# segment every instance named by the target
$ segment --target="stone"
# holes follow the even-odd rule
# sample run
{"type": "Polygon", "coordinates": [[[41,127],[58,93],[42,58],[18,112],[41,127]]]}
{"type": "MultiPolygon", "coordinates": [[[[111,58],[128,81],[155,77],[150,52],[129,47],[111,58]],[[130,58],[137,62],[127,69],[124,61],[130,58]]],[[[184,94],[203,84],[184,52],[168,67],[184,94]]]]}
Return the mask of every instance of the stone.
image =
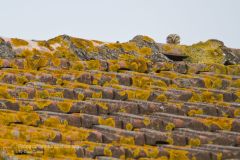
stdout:
{"type": "Polygon", "coordinates": [[[16,54],[12,48],[12,47],[10,43],[5,41],[4,39],[0,37],[0,57],[3,58],[13,58],[17,55],[16,54]]]}
{"type": "Polygon", "coordinates": [[[188,68],[186,63],[184,62],[175,62],[173,65],[173,69],[174,71],[182,74],[186,74],[188,72],[188,68]]]}
{"type": "Polygon", "coordinates": [[[225,64],[228,65],[239,64],[240,62],[240,50],[238,49],[234,49],[225,47],[224,46],[223,51],[226,56],[226,59],[225,64]]]}
{"type": "Polygon", "coordinates": [[[138,47],[142,48],[143,47],[147,47],[151,48],[152,52],[152,55],[148,57],[154,62],[162,62],[171,61],[163,54],[162,54],[160,49],[158,45],[154,40],[149,37],[141,35],[138,35],[136,36],[131,40],[128,42],[132,42],[136,43],[138,47]]]}
{"type": "Polygon", "coordinates": [[[145,141],[144,134],[139,132],[129,131],[124,130],[111,127],[107,126],[100,125],[96,125],[95,124],[94,129],[96,129],[101,132],[106,132],[119,135],[129,137],[133,137],[136,145],[144,145],[145,143],[145,141]]]}

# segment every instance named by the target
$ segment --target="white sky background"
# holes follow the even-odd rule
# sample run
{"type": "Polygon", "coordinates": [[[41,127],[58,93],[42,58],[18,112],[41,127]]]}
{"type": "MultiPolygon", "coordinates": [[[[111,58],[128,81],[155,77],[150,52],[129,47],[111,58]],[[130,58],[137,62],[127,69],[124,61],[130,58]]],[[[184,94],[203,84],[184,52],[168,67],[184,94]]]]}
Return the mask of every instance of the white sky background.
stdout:
{"type": "Polygon", "coordinates": [[[227,46],[231,47],[240,48],[240,0],[37,0],[0,0],[0,36],[9,37],[16,37],[26,39],[49,39],[61,34],[67,34],[73,36],[89,39],[95,39],[105,41],[127,41],[139,34],[150,36],[159,42],[164,42],[168,34],[173,33],[178,33],[181,37],[181,42],[185,44],[191,44],[200,41],[204,41],[212,38],[224,41],[227,46]]]}

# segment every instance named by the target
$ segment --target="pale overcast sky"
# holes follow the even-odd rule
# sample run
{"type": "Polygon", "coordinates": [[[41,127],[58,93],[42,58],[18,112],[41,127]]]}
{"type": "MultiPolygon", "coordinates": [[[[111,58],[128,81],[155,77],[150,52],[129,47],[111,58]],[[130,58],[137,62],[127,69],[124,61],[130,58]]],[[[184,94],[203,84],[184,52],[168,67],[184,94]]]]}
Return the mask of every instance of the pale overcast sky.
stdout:
{"type": "Polygon", "coordinates": [[[218,39],[224,41],[227,46],[232,47],[240,48],[240,0],[37,0],[0,0],[0,36],[9,37],[16,37],[28,39],[48,39],[61,34],[67,34],[73,36],[89,39],[95,39],[105,41],[127,41],[136,35],[140,34],[144,35],[148,35],[159,42],[164,42],[167,35],[171,33],[178,33],[181,37],[181,42],[187,44],[191,44],[201,40],[204,41],[211,38],[218,39]]]}

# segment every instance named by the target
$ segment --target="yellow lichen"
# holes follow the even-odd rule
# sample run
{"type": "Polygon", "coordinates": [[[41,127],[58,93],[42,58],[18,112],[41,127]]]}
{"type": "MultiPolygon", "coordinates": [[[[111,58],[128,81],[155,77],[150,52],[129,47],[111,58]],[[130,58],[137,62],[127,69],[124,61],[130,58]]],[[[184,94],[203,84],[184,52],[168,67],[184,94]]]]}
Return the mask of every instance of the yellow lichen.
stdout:
{"type": "Polygon", "coordinates": [[[3,72],[2,74],[1,72],[0,79],[1,81],[6,75],[7,74],[3,72]]]}
{"type": "Polygon", "coordinates": [[[234,80],[231,85],[234,87],[239,88],[240,88],[240,79],[236,80],[234,80]]]}
{"type": "Polygon", "coordinates": [[[27,83],[28,82],[30,81],[24,76],[17,76],[16,79],[18,84],[23,85],[27,83]]]}
{"type": "Polygon", "coordinates": [[[50,97],[50,95],[48,91],[49,90],[41,90],[43,91],[40,90],[38,91],[36,91],[36,96],[37,98],[46,99],[50,97]]]}
{"type": "Polygon", "coordinates": [[[37,42],[39,46],[47,48],[52,51],[54,49],[49,45],[51,44],[47,43],[47,41],[39,41],[37,42]]]}
{"type": "Polygon", "coordinates": [[[79,59],[76,54],[75,54],[66,47],[63,45],[58,47],[57,47],[53,53],[53,56],[56,57],[61,58],[65,58],[71,61],[74,61],[79,60],[79,59]]]}
{"type": "Polygon", "coordinates": [[[166,96],[167,95],[161,94],[159,94],[156,99],[157,101],[162,102],[166,102],[168,100],[166,96]]]}
{"type": "Polygon", "coordinates": [[[213,94],[213,93],[208,91],[204,91],[203,93],[202,91],[202,101],[205,102],[211,103],[212,102],[219,101],[223,101],[223,95],[221,94],[213,94]]]}
{"type": "Polygon", "coordinates": [[[234,115],[235,117],[240,116],[240,108],[238,108],[234,110],[234,115]]]}
{"type": "Polygon", "coordinates": [[[84,83],[72,83],[70,84],[64,81],[63,83],[73,87],[74,88],[79,88],[88,89],[89,87],[89,85],[84,83]]]}
{"type": "Polygon", "coordinates": [[[125,96],[126,94],[127,93],[123,90],[124,91],[120,91],[117,93],[121,96],[125,96]]]}
{"type": "Polygon", "coordinates": [[[31,57],[35,54],[31,51],[32,50],[26,49],[17,54],[17,57],[26,58],[27,57],[31,57]]]}
{"type": "Polygon", "coordinates": [[[145,149],[145,151],[147,155],[147,157],[152,158],[157,158],[159,154],[159,149],[156,147],[154,148],[145,149]]]}
{"type": "Polygon", "coordinates": [[[98,121],[100,125],[104,125],[112,127],[115,127],[115,120],[112,118],[107,118],[105,119],[101,117],[100,118],[99,116],[98,121]]]}
{"type": "Polygon", "coordinates": [[[174,143],[174,142],[173,138],[169,136],[166,141],[168,144],[173,145],[174,143]]]}
{"type": "Polygon", "coordinates": [[[116,85],[119,84],[118,80],[116,78],[112,78],[110,82],[109,82],[111,85],[116,84],[116,85]]]}
{"type": "Polygon", "coordinates": [[[136,43],[130,42],[126,42],[128,43],[121,43],[121,47],[123,48],[125,52],[138,51],[138,47],[137,47],[136,43]]]}
{"type": "Polygon", "coordinates": [[[107,156],[111,157],[112,156],[112,152],[110,148],[111,147],[104,147],[104,155],[107,156]]]}
{"type": "Polygon", "coordinates": [[[152,43],[154,42],[154,40],[148,36],[142,36],[143,40],[147,42],[152,43]]]}
{"type": "Polygon", "coordinates": [[[170,122],[166,125],[165,130],[168,131],[172,131],[175,127],[176,126],[172,123],[170,122]]]}
{"type": "Polygon", "coordinates": [[[131,62],[129,65],[129,69],[132,71],[138,71],[138,63],[136,62],[131,62]]]}
{"type": "Polygon", "coordinates": [[[102,98],[102,92],[95,92],[92,94],[92,98],[102,98]]]}
{"type": "Polygon", "coordinates": [[[153,80],[153,85],[157,85],[156,86],[165,88],[168,87],[166,83],[163,81],[159,80],[155,80],[154,82],[153,80]]]}
{"type": "Polygon", "coordinates": [[[0,98],[4,98],[9,99],[11,98],[11,96],[8,92],[7,87],[3,86],[1,86],[0,89],[0,98]]]}
{"type": "Polygon", "coordinates": [[[94,45],[92,41],[87,40],[73,37],[71,37],[71,40],[75,46],[76,45],[79,49],[80,48],[88,52],[97,52],[97,49],[94,45]]]}
{"type": "Polygon", "coordinates": [[[18,112],[17,114],[21,122],[23,122],[23,124],[33,126],[37,126],[40,120],[40,118],[38,114],[34,112],[29,113],[25,112],[18,112]]]}
{"type": "Polygon", "coordinates": [[[21,104],[19,110],[24,112],[28,112],[33,111],[33,106],[29,105],[24,106],[22,105],[21,104]]]}
{"type": "Polygon", "coordinates": [[[44,120],[44,125],[50,127],[54,127],[62,125],[61,124],[61,122],[59,118],[57,117],[52,116],[44,120]]]}
{"type": "Polygon", "coordinates": [[[152,49],[147,47],[144,47],[140,49],[139,52],[140,54],[144,56],[148,56],[152,54],[152,49]]]}
{"type": "Polygon", "coordinates": [[[191,99],[188,100],[191,102],[201,102],[202,100],[202,99],[201,95],[194,92],[192,92],[192,96],[191,99]]]}
{"type": "Polygon", "coordinates": [[[84,94],[80,93],[78,95],[78,100],[84,100],[84,94]]]}
{"type": "Polygon", "coordinates": [[[169,149],[165,149],[168,151],[169,155],[169,160],[189,160],[188,153],[189,155],[188,151],[182,150],[169,149]]]}
{"type": "Polygon", "coordinates": [[[184,53],[188,56],[190,57],[186,59],[194,63],[219,63],[224,64],[222,63],[226,60],[225,59],[223,52],[221,48],[222,44],[217,41],[214,41],[210,40],[205,42],[200,42],[191,46],[182,46],[182,49],[184,53]]]}
{"type": "Polygon", "coordinates": [[[63,86],[64,85],[64,81],[61,79],[57,79],[56,84],[59,85],[63,86]]]}
{"type": "Polygon", "coordinates": [[[28,99],[28,93],[26,92],[19,92],[18,94],[19,98],[28,99]]]}
{"type": "Polygon", "coordinates": [[[98,80],[94,79],[92,84],[94,85],[98,85],[98,80]]]}
{"type": "Polygon", "coordinates": [[[238,92],[235,92],[235,94],[238,98],[236,100],[237,103],[240,103],[240,91],[236,91],[238,92]]]}
{"type": "Polygon", "coordinates": [[[15,46],[17,47],[22,46],[27,46],[29,43],[26,41],[21,39],[15,38],[11,38],[11,43],[15,46]]]}
{"type": "Polygon", "coordinates": [[[201,118],[197,119],[202,122],[206,125],[208,126],[215,125],[216,125],[223,130],[231,130],[233,121],[234,121],[233,119],[224,117],[219,118],[215,117],[211,117],[209,118],[204,118],[206,119],[201,118]]]}
{"type": "Polygon", "coordinates": [[[125,144],[134,145],[135,143],[134,137],[129,137],[121,136],[119,142],[121,144],[125,144]]]}
{"type": "Polygon", "coordinates": [[[220,151],[218,154],[217,152],[217,160],[222,160],[223,155],[220,151]]]}
{"type": "Polygon", "coordinates": [[[150,125],[151,121],[148,117],[144,117],[144,118],[143,122],[145,126],[146,126],[150,125]]]}
{"type": "Polygon", "coordinates": [[[90,70],[99,70],[101,65],[99,60],[89,60],[91,61],[87,61],[87,68],[90,70]]]}
{"type": "Polygon", "coordinates": [[[61,62],[62,61],[58,58],[53,58],[52,60],[52,64],[56,67],[60,66],[61,62]]]}
{"type": "Polygon", "coordinates": [[[54,97],[63,98],[64,97],[63,92],[53,92],[48,94],[50,94],[50,97],[54,97]]]}
{"type": "Polygon", "coordinates": [[[133,125],[131,123],[127,123],[126,125],[126,129],[130,131],[133,129],[133,125]]]}
{"type": "Polygon", "coordinates": [[[127,113],[126,108],[120,108],[119,112],[121,112],[126,113],[126,111],[127,113]]]}
{"type": "Polygon", "coordinates": [[[207,88],[211,88],[212,87],[212,83],[211,79],[207,78],[204,78],[205,87],[207,88]]]}
{"type": "Polygon", "coordinates": [[[192,109],[188,111],[188,116],[193,116],[199,114],[203,114],[203,110],[201,109],[192,109]]]}
{"type": "Polygon", "coordinates": [[[139,156],[141,150],[139,149],[141,148],[135,148],[133,151],[133,155],[135,158],[139,156]]]}
{"type": "Polygon", "coordinates": [[[63,157],[70,157],[74,158],[74,157],[76,158],[77,157],[75,148],[70,146],[66,148],[66,146],[64,147],[60,147],[48,146],[50,147],[45,147],[44,149],[44,153],[43,157],[48,158],[50,157],[58,159],[58,158],[63,157]]]}
{"type": "Polygon", "coordinates": [[[227,70],[225,65],[218,63],[208,63],[208,67],[207,70],[218,74],[227,74],[227,70]]]}
{"type": "Polygon", "coordinates": [[[221,89],[222,87],[222,80],[218,78],[213,80],[213,84],[212,87],[214,88],[221,89]]]}
{"type": "Polygon", "coordinates": [[[39,109],[42,109],[48,106],[53,102],[49,101],[45,100],[47,101],[37,101],[36,104],[39,109]]]}
{"type": "MultiPolygon", "coordinates": [[[[3,61],[4,60],[0,59],[0,67],[3,67],[3,61]]],[[[0,38],[0,40],[1,40],[1,39],[0,38]]],[[[1,42],[0,41],[0,43],[1,43],[1,42]]]]}
{"type": "Polygon", "coordinates": [[[135,99],[136,95],[135,97],[135,91],[131,90],[126,90],[124,91],[128,96],[128,100],[130,100],[135,99]]]}
{"type": "Polygon", "coordinates": [[[120,65],[116,63],[112,63],[112,65],[110,62],[109,67],[109,71],[117,72],[119,70],[120,66],[120,65]]]}
{"type": "Polygon", "coordinates": [[[102,102],[98,102],[97,104],[101,109],[108,110],[108,106],[107,103],[102,102]]]}
{"type": "MultiPolygon", "coordinates": [[[[26,58],[26,65],[25,67],[32,70],[40,70],[42,68],[47,66],[49,61],[50,60],[45,57],[39,57],[34,59],[32,58],[26,58]]],[[[35,52],[40,52],[38,51],[33,51],[35,52]]],[[[39,54],[41,53],[37,53],[39,54]]]]}
{"type": "Polygon", "coordinates": [[[0,124],[7,125],[8,125],[13,122],[20,122],[20,120],[18,116],[16,115],[18,114],[14,114],[8,113],[0,112],[0,124]]]}
{"type": "Polygon", "coordinates": [[[136,99],[144,100],[148,100],[149,97],[151,93],[152,92],[148,91],[144,90],[146,91],[136,91],[135,94],[136,99]]]}
{"type": "Polygon", "coordinates": [[[151,78],[147,77],[139,76],[135,76],[137,77],[132,77],[132,85],[140,88],[144,88],[145,89],[149,87],[153,81],[151,78]]]}
{"type": "Polygon", "coordinates": [[[86,151],[94,152],[93,151],[95,150],[95,146],[91,145],[87,147],[86,146],[86,151]]]}
{"type": "Polygon", "coordinates": [[[172,69],[173,71],[173,63],[167,62],[163,62],[162,61],[161,66],[158,66],[157,64],[153,66],[153,70],[152,68],[153,71],[158,73],[158,74],[157,75],[161,77],[162,76],[170,78],[176,78],[177,76],[178,75],[174,72],[171,72],[172,69]],[[157,72],[161,72],[159,73],[157,72]]]}
{"type": "Polygon", "coordinates": [[[73,104],[71,103],[73,102],[71,102],[67,101],[69,102],[58,102],[57,105],[60,110],[64,112],[69,112],[73,104]]]}
{"type": "Polygon", "coordinates": [[[87,141],[89,136],[89,130],[74,128],[76,127],[69,126],[66,124],[65,126],[64,123],[58,126],[58,128],[62,130],[63,134],[62,135],[62,139],[64,143],[71,144],[77,141],[87,141]]]}
{"type": "Polygon", "coordinates": [[[227,71],[227,73],[230,75],[239,75],[240,71],[240,69],[239,65],[228,65],[227,67],[226,65],[227,71]]]}
{"type": "Polygon", "coordinates": [[[151,61],[147,59],[142,57],[138,57],[133,60],[133,61],[137,63],[138,67],[136,71],[141,73],[145,73],[148,72],[148,63],[151,61]]]}
{"type": "MultiPolygon", "coordinates": [[[[163,44],[162,48],[163,48],[163,49],[165,52],[172,52],[172,51],[174,48],[172,47],[173,45],[170,44],[163,44]]],[[[175,46],[175,45],[174,46],[175,46]]]]}
{"type": "Polygon", "coordinates": [[[196,146],[196,147],[201,145],[201,142],[199,138],[190,138],[189,142],[187,143],[191,146],[196,146]]]}
{"type": "Polygon", "coordinates": [[[72,65],[71,63],[71,67],[73,70],[82,71],[84,68],[84,66],[81,61],[75,61],[72,65]]]}

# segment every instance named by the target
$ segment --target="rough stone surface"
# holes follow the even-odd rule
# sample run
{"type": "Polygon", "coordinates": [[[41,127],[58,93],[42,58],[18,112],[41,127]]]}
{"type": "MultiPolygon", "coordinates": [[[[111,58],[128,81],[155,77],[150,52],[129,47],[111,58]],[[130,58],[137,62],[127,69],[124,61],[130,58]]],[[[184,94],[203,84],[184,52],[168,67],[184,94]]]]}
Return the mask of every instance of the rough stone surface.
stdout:
{"type": "Polygon", "coordinates": [[[12,48],[11,44],[5,41],[4,39],[0,38],[0,57],[3,58],[13,58],[15,57],[15,53],[12,48]]]}
{"type": "Polygon", "coordinates": [[[239,50],[228,48],[220,41],[214,39],[188,46],[178,44],[176,37],[171,37],[171,44],[159,44],[149,37],[140,35],[127,42],[108,43],[94,40],[87,40],[66,35],[62,35],[46,41],[29,41],[5,38],[0,40],[0,120],[0,159],[122,159],[156,159],[173,160],[238,159],[240,154],[240,75],[239,50]]]}

